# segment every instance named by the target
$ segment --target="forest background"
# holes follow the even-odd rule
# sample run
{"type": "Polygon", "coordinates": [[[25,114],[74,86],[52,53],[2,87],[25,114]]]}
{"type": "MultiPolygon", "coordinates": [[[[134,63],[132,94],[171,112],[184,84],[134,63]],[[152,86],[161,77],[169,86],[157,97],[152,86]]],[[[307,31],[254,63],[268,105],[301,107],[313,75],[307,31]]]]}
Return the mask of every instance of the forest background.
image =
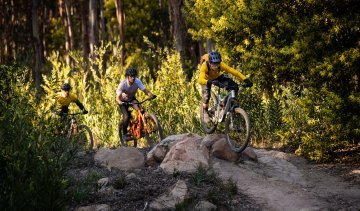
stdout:
{"type": "MultiPolygon", "coordinates": [[[[167,135],[189,132],[203,134],[198,120],[201,97],[200,88],[196,81],[199,73],[198,68],[201,55],[215,49],[221,53],[224,61],[239,70],[254,82],[254,86],[239,94],[243,107],[248,111],[253,125],[251,142],[253,146],[283,148],[317,162],[329,162],[340,159],[344,152],[349,153],[353,149],[358,150],[360,135],[360,99],[359,84],[360,50],[360,6],[356,0],[155,0],[143,0],[0,0],[0,69],[0,124],[0,203],[6,208],[42,207],[56,209],[64,206],[66,181],[63,176],[69,157],[64,149],[59,142],[61,138],[53,135],[53,126],[48,118],[51,114],[54,103],[53,97],[62,83],[69,82],[90,113],[82,119],[93,131],[99,147],[119,147],[117,125],[121,115],[115,102],[115,90],[128,66],[137,68],[146,87],[159,97],[144,106],[157,115],[167,135]],[[44,194],[50,189],[53,194],[44,194]]],[[[359,162],[360,156],[355,150],[351,160],[359,162]]]]}

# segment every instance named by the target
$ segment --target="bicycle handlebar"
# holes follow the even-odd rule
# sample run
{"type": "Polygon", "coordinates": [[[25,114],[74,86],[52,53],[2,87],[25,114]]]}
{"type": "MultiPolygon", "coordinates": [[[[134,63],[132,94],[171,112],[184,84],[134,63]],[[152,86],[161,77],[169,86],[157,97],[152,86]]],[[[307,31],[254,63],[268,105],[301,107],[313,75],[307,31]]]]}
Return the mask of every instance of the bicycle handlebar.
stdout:
{"type": "Polygon", "coordinates": [[[81,114],[82,115],[86,115],[84,113],[80,112],[76,113],[68,113],[67,115],[71,116],[80,115],[81,114]]]}
{"type": "MultiPolygon", "coordinates": [[[[236,87],[228,85],[227,85],[220,82],[221,81],[216,80],[218,84],[219,85],[215,85],[214,83],[214,85],[219,87],[220,88],[231,89],[236,87]]],[[[244,84],[240,84],[241,87],[245,88],[248,87],[244,84]]]]}
{"type": "Polygon", "coordinates": [[[156,98],[157,97],[150,97],[140,102],[122,102],[127,104],[130,105],[135,105],[133,104],[139,105],[144,103],[144,102],[152,100],[156,98]]]}

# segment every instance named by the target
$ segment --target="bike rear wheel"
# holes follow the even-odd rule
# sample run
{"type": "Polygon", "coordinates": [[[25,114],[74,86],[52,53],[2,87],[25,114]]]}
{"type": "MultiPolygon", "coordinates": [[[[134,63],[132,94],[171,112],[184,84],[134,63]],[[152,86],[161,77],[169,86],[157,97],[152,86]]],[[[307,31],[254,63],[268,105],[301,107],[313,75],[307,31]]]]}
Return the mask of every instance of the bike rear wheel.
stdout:
{"type": "Polygon", "coordinates": [[[250,139],[250,134],[251,126],[249,118],[247,114],[243,109],[239,108],[234,108],[233,110],[228,112],[225,122],[225,130],[226,140],[232,150],[239,153],[243,151],[248,146],[250,139]]]}
{"type": "Polygon", "coordinates": [[[79,148],[86,151],[92,150],[94,147],[94,141],[93,134],[91,130],[88,126],[84,125],[78,125],[77,128],[73,128],[70,137],[71,141],[75,147],[79,148]]]}
{"type": "Polygon", "coordinates": [[[149,112],[146,112],[145,114],[146,124],[148,128],[148,130],[146,130],[146,126],[144,129],[145,131],[145,138],[149,146],[153,146],[159,142],[164,138],[163,134],[163,130],[156,116],[153,114],[149,112]]]}
{"type": "Polygon", "coordinates": [[[208,108],[209,120],[206,120],[204,117],[205,109],[204,111],[203,106],[201,102],[200,109],[200,119],[201,125],[205,133],[210,134],[214,132],[217,126],[217,120],[213,118],[215,114],[215,112],[217,108],[218,101],[215,94],[212,92],[211,91],[211,96],[208,104],[208,108]]]}

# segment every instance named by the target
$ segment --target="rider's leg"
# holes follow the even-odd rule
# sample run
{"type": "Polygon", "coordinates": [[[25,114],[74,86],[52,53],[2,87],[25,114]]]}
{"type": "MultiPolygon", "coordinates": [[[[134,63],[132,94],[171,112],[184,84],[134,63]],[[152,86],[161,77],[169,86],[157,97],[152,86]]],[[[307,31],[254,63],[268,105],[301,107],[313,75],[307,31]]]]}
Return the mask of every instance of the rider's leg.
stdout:
{"type": "Polygon", "coordinates": [[[130,123],[131,114],[129,110],[127,105],[121,105],[119,106],[123,117],[119,125],[119,127],[122,126],[122,128],[119,128],[119,131],[122,130],[124,136],[125,135],[128,133],[127,127],[128,129],[129,121],[130,123]]]}
{"type": "Polygon", "coordinates": [[[205,122],[209,122],[210,121],[210,117],[208,111],[208,105],[210,97],[210,92],[211,86],[204,85],[200,86],[202,87],[202,102],[203,112],[204,110],[203,115],[203,117],[205,122]]]}
{"type": "Polygon", "coordinates": [[[203,85],[201,86],[202,90],[202,102],[203,108],[206,112],[208,108],[209,98],[210,100],[210,94],[211,86],[203,85]]]}

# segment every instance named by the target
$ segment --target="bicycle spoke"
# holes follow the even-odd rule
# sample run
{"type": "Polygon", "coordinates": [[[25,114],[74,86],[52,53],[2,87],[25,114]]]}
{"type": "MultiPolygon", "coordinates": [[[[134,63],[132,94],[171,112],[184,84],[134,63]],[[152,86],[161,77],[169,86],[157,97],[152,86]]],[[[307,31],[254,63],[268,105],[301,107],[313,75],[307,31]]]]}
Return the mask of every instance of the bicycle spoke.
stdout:
{"type": "Polygon", "coordinates": [[[217,106],[217,99],[214,93],[211,92],[211,96],[209,101],[207,113],[204,113],[207,111],[204,111],[202,104],[202,102],[200,106],[200,117],[201,125],[204,131],[205,132],[209,134],[212,133],[216,129],[217,125],[217,121],[215,118],[215,113],[217,106]]]}
{"type": "Polygon", "coordinates": [[[78,130],[75,130],[71,136],[71,140],[75,148],[76,148],[87,151],[93,149],[94,143],[93,136],[91,131],[89,127],[85,125],[79,125],[77,129],[78,130]]]}
{"type": "Polygon", "coordinates": [[[230,112],[226,120],[225,131],[227,138],[228,143],[232,149],[233,150],[237,152],[240,152],[244,150],[248,144],[250,137],[250,122],[248,117],[245,111],[240,108],[237,108],[230,112]]]}
{"type": "Polygon", "coordinates": [[[146,124],[144,127],[145,138],[148,143],[149,146],[153,146],[155,144],[159,142],[163,139],[163,132],[161,127],[155,115],[154,115],[150,113],[146,113],[145,116],[146,120],[146,124]]]}

